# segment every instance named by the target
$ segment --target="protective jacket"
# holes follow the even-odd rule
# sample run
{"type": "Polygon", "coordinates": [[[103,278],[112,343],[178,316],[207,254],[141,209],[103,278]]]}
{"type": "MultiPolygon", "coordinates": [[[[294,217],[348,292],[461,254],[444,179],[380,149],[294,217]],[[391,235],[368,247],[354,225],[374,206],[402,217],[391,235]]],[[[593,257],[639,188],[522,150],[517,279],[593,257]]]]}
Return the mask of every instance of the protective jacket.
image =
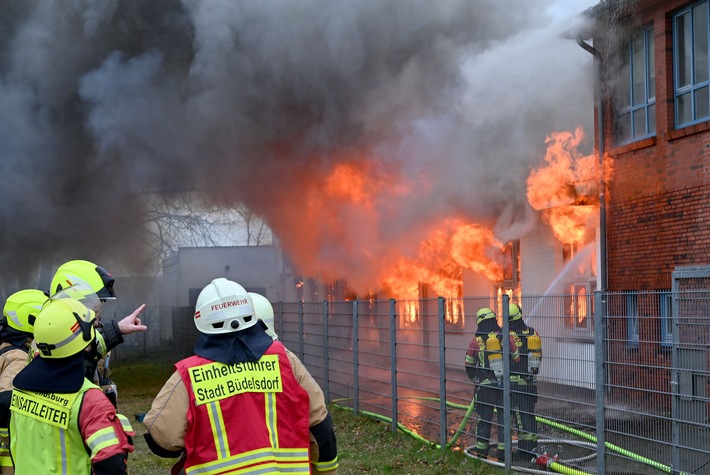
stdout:
{"type": "Polygon", "coordinates": [[[518,444],[518,458],[530,460],[538,441],[537,424],[534,412],[537,401],[537,377],[528,370],[528,340],[530,336],[539,334],[532,328],[527,326],[521,318],[520,320],[510,321],[511,336],[514,338],[519,358],[511,363],[511,401],[514,411],[515,423],[519,427],[518,444]]]}
{"type": "MultiPolygon", "coordinates": [[[[0,392],[11,390],[14,377],[27,365],[27,357],[29,345],[25,344],[18,346],[9,342],[3,342],[0,346],[0,392]]],[[[0,428],[0,475],[12,475],[14,471],[12,460],[10,454],[8,428],[0,428]]]]}
{"type": "Polygon", "coordinates": [[[125,454],[133,449],[127,437],[134,434],[127,418],[115,415],[101,418],[103,411],[111,412],[112,407],[98,387],[85,379],[79,391],[72,393],[43,393],[14,389],[12,395],[10,409],[12,413],[10,420],[10,447],[17,475],[34,475],[40,473],[49,473],[90,475],[94,464],[118,454],[125,454]],[[87,398],[90,392],[92,397],[87,398]],[[91,402],[86,404],[88,398],[91,402]]]}
{"type": "Polygon", "coordinates": [[[538,335],[537,331],[533,328],[528,326],[523,323],[511,322],[511,336],[514,340],[519,358],[512,361],[511,370],[511,382],[519,384],[524,384],[531,385],[536,383],[535,376],[528,371],[528,357],[529,353],[528,342],[528,338],[533,335],[538,335]]]}
{"type": "Polygon", "coordinates": [[[186,473],[278,473],[277,469],[293,471],[297,473],[337,473],[338,464],[334,430],[321,389],[300,361],[279,342],[275,340],[257,363],[240,363],[225,365],[197,355],[177,363],[177,370],[161,390],[143,421],[150,433],[145,436],[151,449],[158,455],[176,457],[185,452],[184,462],[186,473]],[[239,424],[223,422],[237,420],[239,424]],[[276,367],[279,379],[276,386],[276,367]]]}

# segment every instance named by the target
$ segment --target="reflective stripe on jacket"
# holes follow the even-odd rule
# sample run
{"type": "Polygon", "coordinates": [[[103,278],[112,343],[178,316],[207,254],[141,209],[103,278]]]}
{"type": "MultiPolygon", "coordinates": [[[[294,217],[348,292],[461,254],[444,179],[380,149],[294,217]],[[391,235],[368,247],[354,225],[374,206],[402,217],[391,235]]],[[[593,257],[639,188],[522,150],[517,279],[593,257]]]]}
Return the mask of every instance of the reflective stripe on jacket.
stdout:
{"type": "Polygon", "coordinates": [[[187,417],[189,422],[185,438],[186,459],[185,468],[187,474],[268,473],[274,472],[309,473],[309,396],[296,380],[284,347],[276,340],[258,362],[239,363],[227,365],[196,356],[178,362],[176,366],[190,399],[187,417]]]}
{"type": "MultiPolygon", "coordinates": [[[[79,414],[84,393],[92,388],[98,388],[86,379],[78,393],[65,394],[39,393],[14,389],[11,404],[10,433],[11,451],[15,464],[15,475],[33,475],[47,472],[47,467],[56,467],[56,473],[64,475],[91,474],[91,454],[86,447],[78,423],[79,414]]],[[[87,442],[90,448],[103,444],[110,443],[112,429],[105,434],[94,434],[92,443],[87,442]]]]}

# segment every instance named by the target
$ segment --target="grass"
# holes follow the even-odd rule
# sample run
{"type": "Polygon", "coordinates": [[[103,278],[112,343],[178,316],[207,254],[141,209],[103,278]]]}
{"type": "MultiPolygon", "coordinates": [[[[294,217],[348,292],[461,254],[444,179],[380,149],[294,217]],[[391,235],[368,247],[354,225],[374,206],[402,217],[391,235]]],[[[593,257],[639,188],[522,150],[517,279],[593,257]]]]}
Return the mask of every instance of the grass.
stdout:
{"type": "MultiPolygon", "coordinates": [[[[390,473],[440,475],[484,475],[501,474],[502,470],[470,458],[459,451],[436,449],[402,433],[392,433],[390,425],[361,415],[355,416],[351,411],[333,406],[330,410],[333,417],[336,430],[340,465],[339,474],[369,474],[390,473]]],[[[142,436],[147,431],[141,422],[135,422],[135,414],[149,411],[153,399],[173,371],[172,363],[155,359],[151,361],[141,360],[122,361],[115,365],[112,377],[118,386],[119,412],[130,418],[138,435],[134,439],[135,449],[129,458],[129,468],[132,473],[143,475],[167,474],[175,460],[159,458],[151,453],[142,436]]]]}

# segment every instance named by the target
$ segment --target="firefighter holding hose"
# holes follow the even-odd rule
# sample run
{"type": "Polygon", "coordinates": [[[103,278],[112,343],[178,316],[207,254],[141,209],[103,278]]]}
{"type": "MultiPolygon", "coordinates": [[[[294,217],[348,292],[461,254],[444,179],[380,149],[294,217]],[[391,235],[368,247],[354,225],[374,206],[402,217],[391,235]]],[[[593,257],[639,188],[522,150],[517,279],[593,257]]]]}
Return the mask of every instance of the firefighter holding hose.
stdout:
{"type": "Polygon", "coordinates": [[[540,367],[542,355],[540,336],[534,328],[528,327],[523,318],[522,311],[519,305],[513,303],[509,305],[509,322],[511,335],[515,342],[517,349],[511,346],[511,352],[515,351],[519,357],[511,361],[511,370],[510,374],[511,386],[511,405],[516,418],[516,424],[519,429],[517,452],[513,455],[515,460],[531,460],[535,455],[533,451],[536,447],[538,438],[537,429],[537,423],[534,412],[537,401],[537,376],[540,367]]]}
{"type": "Polygon", "coordinates": [[[488,306],[478,310],[476,319],[477,325],[476,333],[470,342],[466,353],[464,366],[468,377],[476,384],[475,395],[475,407],[478,417],[475,434],[476,438],[475,453],[482,458],[488,458],[494,411],[497,413],[497,428],[498,446],[492,457],[502,461],[504,452],[503,425],[503,394],[501,382],[503,370],[500,340],[500,327],[497,321],[495,313],[488,306]]]}
{"type": "Polygon", "coordinates": [[[238,283],[219,277],[206,286],[198,296],[194,317],[195,324],[200,333],[195,346],[195,355],[178,362],[174,373],[159,392],[144,419],[148,432],[145,437],[149,447],[157,455],[164,457],[181,457],[171,473],[212,473],[219,468],[219,473],[266,473],[279,472],[336,474],[338,466],[335,434],[331,417],[327,412],[322,392],[298,359],[290,358],[282,343],[267,334],[255,311],[253,297],[238,283]],[[310,435],[317,441],[320,456],[314,464],[309,457],[310,435]]]}

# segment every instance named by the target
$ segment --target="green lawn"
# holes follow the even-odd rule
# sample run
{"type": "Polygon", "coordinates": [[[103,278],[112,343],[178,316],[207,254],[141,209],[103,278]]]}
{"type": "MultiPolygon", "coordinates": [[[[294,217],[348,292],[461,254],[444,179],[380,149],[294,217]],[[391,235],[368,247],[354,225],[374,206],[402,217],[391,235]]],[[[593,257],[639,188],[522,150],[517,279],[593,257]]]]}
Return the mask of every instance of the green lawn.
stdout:
{"type": "MultiPolygon", "coordinates": [[[[350,411],[335,407],[331,408],[337,435],[340,464],[339,474],[359,474],[392,473],[438,475],[476,474],[487,475],[504,473],[501,470],[468,457],[458,451],[436,449],[401,433],[392,433],[389,424],[379,422],[365,416],[356,416],[350,411]]],[[[173,364],[157,359],[146,358],[141,361],[136,360],[116,362],[113,377],[118,386],[119,411],[130,418],[138,435],[135,439],[135,450],[128,460],[131,473],[139,475],[167,474],[174,460],[162,459],[152,454],[145,443],[142,434],[146,432],[143,424],[135,421],[135,414],[148,411],[153,398],[173,371],[173,364]]]]}

